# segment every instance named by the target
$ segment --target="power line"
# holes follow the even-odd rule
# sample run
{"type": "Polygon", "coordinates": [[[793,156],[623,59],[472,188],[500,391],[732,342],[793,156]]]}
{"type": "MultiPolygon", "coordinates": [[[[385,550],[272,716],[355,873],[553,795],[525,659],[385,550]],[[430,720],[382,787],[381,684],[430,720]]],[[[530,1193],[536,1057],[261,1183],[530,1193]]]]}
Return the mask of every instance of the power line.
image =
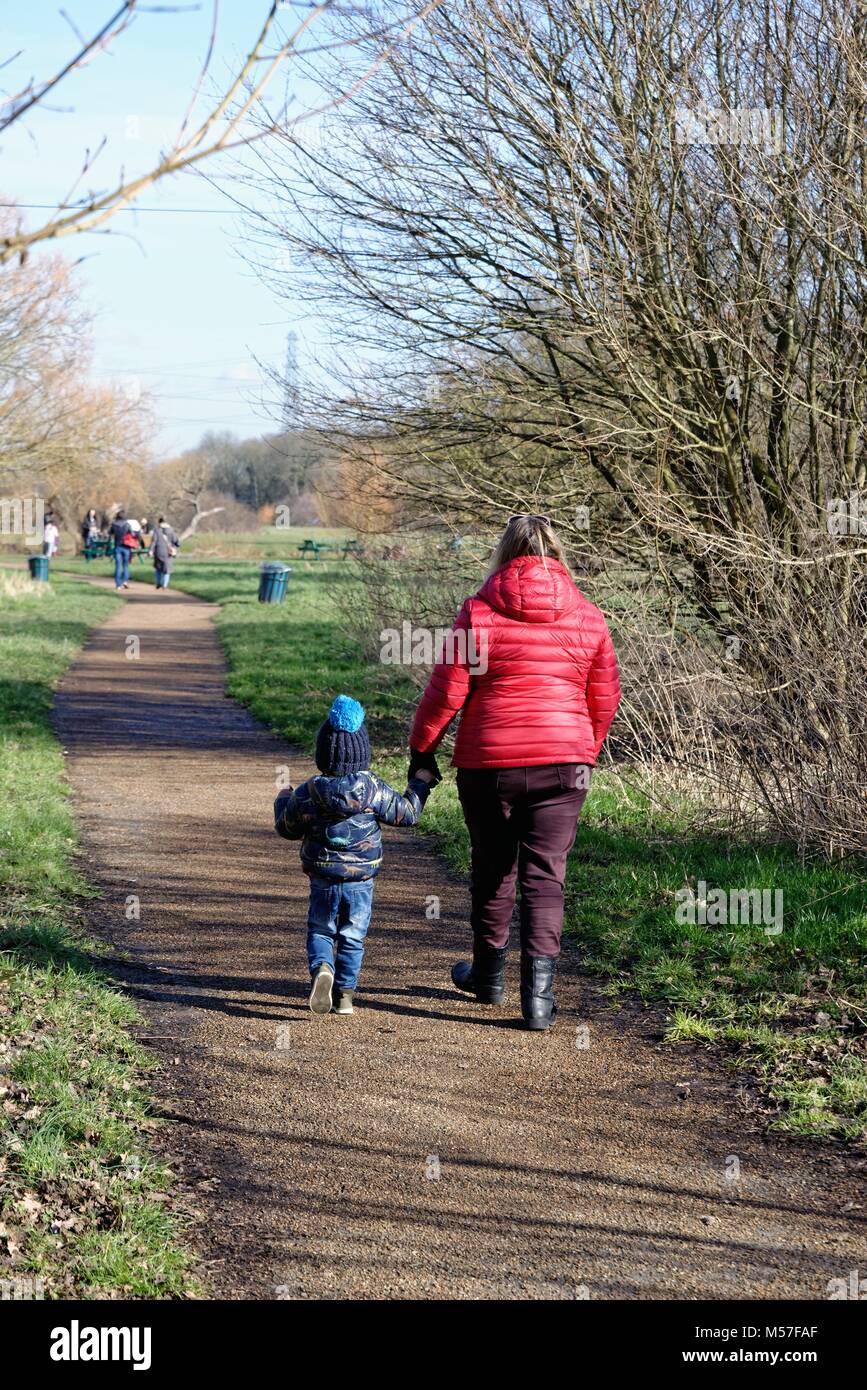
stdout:
{"type": "Polygon", "coordinates": [[[127,374],[135,376],[158,378],[172,381],[177,380],[193,380],[219,383],[227,386],[242,387],[256,387],[261,384],[257,378],[233,378],[217,374],[206,374],[186,373],[146,369],[99,369],[94,375],[112,376],[127,374]]]}
{"type": "MultiPolygon", "coordinates": [[[[133,205],[116,209],[115,212],[137,213],[135,212],[194,215],[216,215],[235,216],[239,215],[239,209],[190,208],[148,207],[133,205]]],[[[53,204],[31,204],[12,202],[0,202],[0,207],[9,208],[19,208],[25,210],[47,210],[63,215],[74,212],[87,212],[90,205],[73,205],[63,208],[53,204]]],[[[241,212],[255,210],[241,208],[241,212]]]]}
{"type": "MultiPolygon", "coordinates": [[[[167,416],[162,419],[159,425],[161,429],[170,430],[174,428],[188,424],[204,424],[213,428],[221,426],[248,424],[261,419],[266,423],[273,417],[261,417],[252,412],[250,415],[228,417],[217,414],[206,417],[167,416]]],[[[280,433],[278,418],[274,417],[274,427],[271,433],[280,433]]]]}
{"type": "Polygon", "coordinates": [[[219,359],[211,359],[174,364],[164,364],[157,368],[134,367],[99,367],[92,370],[99,375],[111,375],[128,374],[150,376],[164,375],[169,376],[192,376],[204,379],[221,379],[220,373],[236,369],[239,364],[237,359],[229,362],[219,359]],[[204,373],[188,372],[186,368],[213,366],[216,370],[212,373],[204,373]]]}
{"type": "MultiPolygon", "coordinates": [[[[242,401],[227,401],[225,395],[212,396],[189,394],[174,394],[150,391],[144,393],[149,399],[183,401],[194,401],[208,403],[239,405],[246,403],[242,401]]],[[[279,407],[276,402],[271,405],[278,411],[279,407]]]]}

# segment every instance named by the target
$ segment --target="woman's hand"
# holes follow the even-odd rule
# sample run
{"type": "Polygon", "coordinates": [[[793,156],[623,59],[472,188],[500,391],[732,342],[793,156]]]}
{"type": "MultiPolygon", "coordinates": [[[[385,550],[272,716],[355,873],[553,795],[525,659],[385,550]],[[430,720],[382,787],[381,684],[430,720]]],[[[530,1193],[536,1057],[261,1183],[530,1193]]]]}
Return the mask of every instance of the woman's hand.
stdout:
{"type": "Polygon", "coordinates": [[[425,753],[411,747],[409,765],[407,777],[409,781],[414,777],[419,776],[422,770],[430,774],[430,778],[424,778],[432,785],[438,784],[442,779],[434,753],[425,753]]]}

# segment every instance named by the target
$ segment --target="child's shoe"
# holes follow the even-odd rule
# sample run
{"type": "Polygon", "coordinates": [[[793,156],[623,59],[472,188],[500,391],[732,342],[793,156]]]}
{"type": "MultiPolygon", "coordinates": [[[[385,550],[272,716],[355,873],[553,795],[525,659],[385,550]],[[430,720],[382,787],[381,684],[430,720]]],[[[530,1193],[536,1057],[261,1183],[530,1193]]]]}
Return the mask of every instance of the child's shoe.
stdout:
{"type": "Polygon", "coordinates": [[[340,989],[338,988],[333,991],[333,1013],[340,1015],[352,1015],[354,1012],[353,1002],[354,996],[354,991],[346,989],[340,989]]]}
{"type": "Polygon", "coordinates": [[[332,990],[334,978],[333,968],[324,962],[318,967],[313,976],[309,1005],[312,1012],[322,1015],[330,1013],[332,1006],[332,990]]]}

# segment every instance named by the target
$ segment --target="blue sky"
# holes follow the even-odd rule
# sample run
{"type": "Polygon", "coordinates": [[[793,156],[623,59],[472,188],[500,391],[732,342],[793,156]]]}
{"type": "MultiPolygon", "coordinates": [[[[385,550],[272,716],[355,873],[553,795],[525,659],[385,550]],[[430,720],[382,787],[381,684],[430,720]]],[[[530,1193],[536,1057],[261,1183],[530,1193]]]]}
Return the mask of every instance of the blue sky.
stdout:
{"type": "MultiPolygon", "coordinates": [[[[214,181],[230,181],[237,164],[230,153],[205,164],[208,181],[187,172],[165,180],[140,198],[140,211],[122,212],[110,224],[110,234],[88,234],[53,243],[32,254],[62,253],[78,260],[85,301],[95,314],[94,376],[121,381],[133,396],[141,388],[151,394],[159,429],[155,444],[161,455],[194,445],[206,429],[228,429],[241,436],[274,429],[279,417],[279,397],[256,363],[278,368],[285,359],[287,331],[297,331],[299,365],[316,349],[321,327],[305,306],[274,297],[241,257],[243,223],[214,181]]],[[[110,186],[122,167],[128,175],[145,170],[159,146],[170,139],[186,109],[207,45],[212,18],[209,2],[192,11],[141,14],[110,50],[61,85],[47,110],[12,128],[0,142],[0,197],[24,204],[56,204],[74,184],[87,150],[109,141],[79,192],[110,186]]],[[[5,5],[0,16],[0,60],[22,51],[0,74],[4,93],[15,91],[31,76],[43,79],[74,54],[76,38],[54,3],[38,0],[26,6],[5,5]]],[[[223,0],[211,81],[224,78],[250,46],[268,6],[264,0],[223,0]]],[[[84,35],[98,31],[119,0],[68,0],[66,10],[84,35]]],[[[295,111],[315,106],[320,94],[298,82],[295,111]]],[[[31,221],[48,216],[35,209],[26,214],[31,221]]]]}

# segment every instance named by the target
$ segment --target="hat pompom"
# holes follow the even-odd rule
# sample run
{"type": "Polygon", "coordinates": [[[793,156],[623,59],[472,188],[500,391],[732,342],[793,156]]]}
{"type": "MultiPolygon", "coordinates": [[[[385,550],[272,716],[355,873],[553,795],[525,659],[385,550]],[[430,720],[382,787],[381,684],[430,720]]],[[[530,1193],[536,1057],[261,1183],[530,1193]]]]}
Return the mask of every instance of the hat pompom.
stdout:
{"type": "Polygon", "coordinates": [[[352,698],[342,694],[336,697],[329,712],[329,722],[334,729],[347,732],[355,732],[361,727],[365,718],[365,712],[361,704],[352,698]]]}

